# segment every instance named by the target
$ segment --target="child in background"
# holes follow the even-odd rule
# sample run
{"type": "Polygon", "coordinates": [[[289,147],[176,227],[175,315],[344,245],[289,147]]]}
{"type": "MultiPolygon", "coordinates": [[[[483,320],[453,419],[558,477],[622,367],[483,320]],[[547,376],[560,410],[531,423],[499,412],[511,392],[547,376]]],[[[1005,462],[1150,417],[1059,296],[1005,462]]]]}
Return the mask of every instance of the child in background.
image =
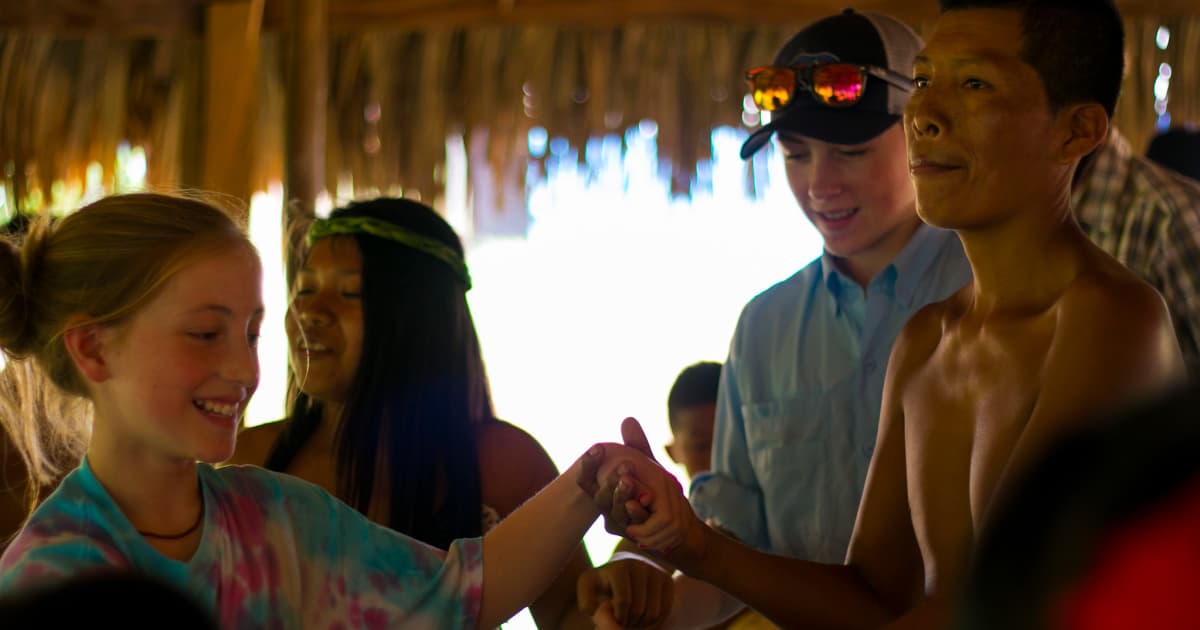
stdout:
{"type": "MultiPolygon", "coordinates": [[[[258,381],[257,338],[263,315],[260,259],[238,224],[221,210],[200,201],[153,194],[105,197],[55,223],[38,223],[21,248],[0,243],[0,346],[12,360],[31,356],[60,390],[89,400],[95,413],[82,462],[34,512],[0,560],[0,597],[102,570],[131,570],[184,590],[214,614],[220,627],[494,627],[537,597],[555,577],[599,512],[585,489],[580,461],[482,538],[453,541],[446,553],[376,524],[316,486],[292,477],[248,466],[212,467],[233,453],[238,420],[258,381]]],[[[675,543],[654,528],[686,505],[673,478],[634,452],[612,443],[588,450],[589,471],[629,473],[646,485],[652,517],[629,534],[664,546],[675,543]]]]}
{"type": "MultiPolygon", "coordinates": [[[[613,560],[630,559],[639,563],[611,562],[601,569],[588,569],[578,576],[576,587],[578,608],[592,617],[592,623],[602,628],[615,625],[614,614],[636,626],[641,619],[656,619],[663,608],[669,608],[673,593],[673,586],[669,578],[655,582],[662,585],[661,589],[633,588],[643,582],[636,571],[643,563],[656,568],[669,576],[673,571],[663,563],[656,563],[637,553],[637,544],[623,538],[614,547],[613,560]],[[628,593],[630,597],[614,598],[615,593],[628,593]],[[621,605],[623,610],[615,611],[613,605],[621,605]]],[[[690,481],[710,467],[712,435],[721,369],[721,364],[713,362],[700,362],[687,367],[678,374],[668,394],[668,418],[673,440],[664,447],[674,462],[684,467],[690,481]]]]}
{"type": "Polygon", "coordinates": [[[707,361],[693,364],[681,371],[672,385],[668,397],[668,418],[672,434],[672,442],[666,445],[665,449],[674,462],[684,467],[690,481],[699,474],[710,469],[713,431],[721,369],[721,363],[707,361]]]}
{"type": "MultiPolygon", "coordinates": [[[[668,396],[668,416],[673,438],[664,448],[673,460],[685,468],[690,482],[710,469],[712,436],[722,364],[704,360],[687,367],[676,377],[668,396]]],[[[602,568],[585,571],[578,579],[577,590],[581,609],[592,615],[594,624],[600,628],[616,627],[613,593],[619,591],[631,596],[619,603],[628,608],[619,612],[620,617],[636,621],[657,618],[660,610],[668,605],[676,594],[670,580],[656,582],[664,585],[661,590],[633,588],[639,583],[637,574],[629,570],[632,565],[619,562],[611,562],[602,568]]],[[[756,630],[774,628],[773,624],[751,609],[746,609],[729,620],[714,626],[710,630],[756,630]]],[[[623,539],[616,546],[613,560],[627,558],[646,563],[648,559],[632,552],[636,549],[636,543],[623,539]]],[[[662,561],[652,564],[668,575],[672,572],[662,561]]]]}
{"type": "MultiPolygon", "coordinates": [[[[668,418],[671,426],[673,441],[665,447],[672,460],[685,468],[690,482],[711,469],[713,430],[716,414],[722,364],[704,360],[687,367],[677,377],[668,395],[668,418]]],[[[754,630],[776,628],[773,624],[751,609],[746,609],[728,621],[714,626],[711,630],[754,630]]]]}

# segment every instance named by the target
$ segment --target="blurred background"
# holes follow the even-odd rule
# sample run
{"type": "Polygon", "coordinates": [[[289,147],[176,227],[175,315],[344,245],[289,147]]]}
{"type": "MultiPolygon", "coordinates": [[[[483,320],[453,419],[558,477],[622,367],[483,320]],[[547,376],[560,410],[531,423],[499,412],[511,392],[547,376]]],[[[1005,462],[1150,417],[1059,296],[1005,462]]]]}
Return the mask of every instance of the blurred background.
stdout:
{"type": "MultiPolygon", "coordinates": [[[[791,198],[777,151],[764,151],[745,163],[736,154],[743,139],[766,119],[744,92],[743,72],[770,61],[776,48],[804,23],[844,8],[831,0],[736,3],[701,0],[96,0],[0,0],[0,225],[35,213],[65,213],[110,192],[195,189],[217,191],[248,215],[253,237],[264,257],[268,313],[261,345],[262,383],[246,418],[251,425],[283,417],[286,357],[283,329],[290,234],[301,233],[309,220],[350,199],[386,195],[416,198],[442,211],[466,241],[474,288],[469,294],[499,414],[536,437],[562,470],[593,441],[619,440],[619,420],[637,416],[656,447],[669,441],[665,398],[676,373],[696,360],[722,360],[744,302],[820,254],[820,240],[791,198]]],[[[1126,0],[1118,2],[1127,20],[1129,69],[1116,123],[1138,152],[1158,130],[1200,122],[1200,10],[1195,0],[1126,0]]],[[[887,11],[923,31],[937,11],[933,1],[871,0],[855,8],[887,11]]],[[[615,541],[597,525],[586,538],[594,562],[603,562],[615,541]]]]}

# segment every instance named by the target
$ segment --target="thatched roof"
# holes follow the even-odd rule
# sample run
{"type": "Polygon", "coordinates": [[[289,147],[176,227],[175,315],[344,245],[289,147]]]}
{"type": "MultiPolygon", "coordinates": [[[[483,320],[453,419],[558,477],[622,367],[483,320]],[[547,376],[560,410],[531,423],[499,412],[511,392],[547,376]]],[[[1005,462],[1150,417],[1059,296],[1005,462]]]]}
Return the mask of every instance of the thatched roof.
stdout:
{"type": "MultiPolygon", "coordinates": [[[[376,30],[418,30],[510,25],[590,26],[618,26],[635,23],[668,23],[695,22],[761,24],[806,22],[851,6],[862,11],[881,11],[915,23],[934,17],[938,8],[935,0],[757,0],[751,4],[725,0],[338,0],[328,3],[324,11],[328,28],[332,33],[359,33],[376,30]]],[[[82,35],[162,37],[199,36],[204,32],[207,9],[214,5],[250,4],[259,6],[264,30],[287,30],[308,6],[295,0],[41,0],[5,0],[0,5],[0,29],[68,35],[82,35]]],[[[1198,10],[1194,0],[1116,0],[1126,18],[1194,16],[1198,10]]]]}
{"type": "MultiPolygon", "coordinates": [[[[674,189],[685,192],[697,161],[707,157],[709,130],[719,125],[741,125],[742,70],[772,57],[774,49],[805,20],[836,11],[843,3],[759,1],[751,8],[725,1],[522,0],[322,1],[103,0],[98,2],[4,0],[0,31],[0,179],[18,201],[34,186],[48,196],[55,181],[83,183],[86,164],[99,161],[111,183],[111,158],[122,139],[146,147],[149,183],[161,187],[207,187],[242,196],[306,167],[315,180],[310,186],[335,191],[338,178],[351,177],[356,189],[416,192],[429,200],[440,192],[446,134],[486,135],[484,153],[493,173],[509,180],[523,178],[528,130],[538,125],[580,147],[592,135],[617,130],[647,117],[658,122],[660,156],[671,165],[674,189]]],[[[1153,47],[1154,32],[1165,19],[1176,33],[1172,110],[1177,119],[1200,121],[1199,17],[1170,17],[1199,11],[1192,0],[1130,1],[1120,3],[1128,15],[1132,66],[1118,122],[1137,143],[1145,142],[1153,122],[1150,89],[1162,54],[1153,47]]],[[[891,10],[922,30],[935,4],[877,0],[855,3],[857,7],[891,10]]]]}

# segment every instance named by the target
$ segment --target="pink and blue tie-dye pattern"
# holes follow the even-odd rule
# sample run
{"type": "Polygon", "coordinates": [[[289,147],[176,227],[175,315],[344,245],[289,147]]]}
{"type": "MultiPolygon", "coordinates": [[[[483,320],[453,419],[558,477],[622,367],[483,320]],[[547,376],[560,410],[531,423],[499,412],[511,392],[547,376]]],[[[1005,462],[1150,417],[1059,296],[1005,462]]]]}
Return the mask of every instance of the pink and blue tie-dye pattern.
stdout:
{"type": "Polygon", "coordinates": [[[119,568],[144,572],[192,593],[212,608],[222,628],[474,628],[482,595],[482,547],[480,539],[459,540],[446,553],[375,524],[315,486],[295,478],[252,467],[198,468],[205,501],[204,529],[198,551],[187,563],[163,557],[138,534],[89,470],[86,460],[33,515],[0,560],[0,595],[92,570],[119,568]]]}

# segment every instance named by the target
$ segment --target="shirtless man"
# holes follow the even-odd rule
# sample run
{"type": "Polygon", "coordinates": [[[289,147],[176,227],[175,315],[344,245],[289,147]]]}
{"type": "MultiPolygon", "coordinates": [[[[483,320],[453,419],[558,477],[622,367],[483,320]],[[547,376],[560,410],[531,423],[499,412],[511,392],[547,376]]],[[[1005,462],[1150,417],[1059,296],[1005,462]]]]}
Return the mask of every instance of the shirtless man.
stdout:
{"type": "MultiPolygon", "coordinates": [[[[942,1],[942,12],[915,66],[915,90],[903,116],[919,213],[925,222],[957,231],[975,274],[973,282],[951,298],[918,311],[897,339],[888,367],[877,442],[845,565],[819,564],[757,552],[711,530],[691,514],[681,514],[675,534],[638,542],[661,550],[683,572],[716,585],[781,625],[877,627],[888,623],[927,628],[944,621],[945,601],[959,589],[977,531],[983,526],[993,497],[1020,467],[1087,414],[1157,392],[1181,380],[1185,369],[1163,298],[1086,238],[1072,216],[1069,200],[1073,169],[1105,137],[1122,76],[1122,25],[1111,0],[1051,0],[1036,2],[942,1]]],[[[612,514],[615,520],[626,517],[624,500],[612,514]]]]}

